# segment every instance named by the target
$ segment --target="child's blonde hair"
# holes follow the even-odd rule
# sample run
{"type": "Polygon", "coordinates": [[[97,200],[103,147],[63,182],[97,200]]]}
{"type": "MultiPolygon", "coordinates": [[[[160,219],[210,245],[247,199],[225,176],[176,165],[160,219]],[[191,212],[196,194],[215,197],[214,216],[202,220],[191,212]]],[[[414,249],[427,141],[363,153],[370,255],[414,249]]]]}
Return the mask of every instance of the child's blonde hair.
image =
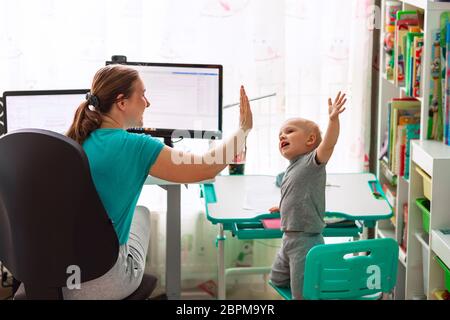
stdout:
{"type": "Polygon", "coordinates": [[[320,144],[322,140],[321,132],[317,124],[314,122],[310,120],[302,118],[291,118],[285,121],[288,122],[292,122],[296,124],[299,128],[303,130],[308,134],[314,134],[316,138],[315,145],[314,143],[313,149],[316,149],[320,144]]]}

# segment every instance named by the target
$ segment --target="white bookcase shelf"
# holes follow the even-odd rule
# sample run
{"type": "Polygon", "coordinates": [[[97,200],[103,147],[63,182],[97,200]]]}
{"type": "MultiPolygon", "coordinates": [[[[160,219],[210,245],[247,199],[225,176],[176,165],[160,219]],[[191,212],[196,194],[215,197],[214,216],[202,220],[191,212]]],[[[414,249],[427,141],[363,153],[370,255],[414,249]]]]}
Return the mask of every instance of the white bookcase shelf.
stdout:
{"type": "Polygon", "coordinates": [[[421,294],[425,295],[428,299],[435,300],[434,291],[445,289],[444,278],[444,272],[435,260],[436,255],[450,266],[450,235],[445,235],[439,230],[450,229],[450,147],[438,141],[414,140],[411,144],[411,168],[410,175],[408,228],[407,256],[405,295],[406,299],[412,299],[421,294]],[[424,197],[424,186],[423,177],[415,170],[418,166],[431,177],[431,190],[429,234],[424,231],[423,225],[422,212],[416,204],[416,199],[424,197]],[[422,249],[426,243],[426,250],[422,249]]]}
{"type": "MultiPolygon", "coordinates": [[[[382,161],[378,161],[377,168],[377,176],[381,184],[389,185],[389,190],[394,191],[395,197],[392,204],[395,218],[377,222],[376,237],[389,237],[397,240],[400,244],[406,231],[406,252],[400,247],[397,285],[394,293],[395,299],[436,299],[434,291],[445,289],[444,282],[444,272],[435,260],[437,255],[445,264],[450,267],[450,235],[443,234],[441,230],[450,229],[450,147],[439,141],[426,140],[428,120],[430,83],[431,47],[432,31],[439,28],[441,12],[450,11],[450,3],[421,0],[402,0],[402,10],[417,10],[423,18],[424,47],[422,57],[421,80],[421,90],[422,96],[416,99],[420,101],[421,107],[420,140],[411,140],[410,167],[410,175],[409,180],[394,175],[382,161]],[[431,179],[430,234],[424,231],[422,219],[422,212],[416,204],[416,199],[424,197],[422,176],[415,170],[418,166],[429,175],[431,179]],[[408,203],[408,219],[405,230],[403,230],[404,223],[403,206],[408,203]]],[[[378,111],[378,152],[380,152],[385,133],[388,129],[387,118],[387,104],[392,98],[405,97],[407,92],[404,87],[396,86],[393,80],[388,80],[384,73],[385,57],[383,46],[385,26],[385,4],[387,0],[381,0],[381,6],[380,65],[378,111]]]]}
{"type": "Polygon", "coordinates": [[[442,2],[433,1],[419,0],[403,0],[404,5],[424,10],[428,11],[428,10],[432,11],[436,10],[440,11],[445,10],[443,11],[448,10],[448,3],[442,2]]]}
{"type": "Polygon", "coordinates": [[[450,234],[443,234],[442,231],[438,230],[432,230],[431,241],[432,245],[432,249],[441,260],[448,266],[450,266],[450,234]]]}

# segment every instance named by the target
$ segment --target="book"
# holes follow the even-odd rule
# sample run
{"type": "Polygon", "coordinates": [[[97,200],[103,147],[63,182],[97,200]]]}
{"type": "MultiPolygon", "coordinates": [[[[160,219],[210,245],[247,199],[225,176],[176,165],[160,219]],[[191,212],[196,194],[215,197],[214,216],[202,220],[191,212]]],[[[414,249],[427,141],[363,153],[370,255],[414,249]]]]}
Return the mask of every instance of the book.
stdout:
{"type": "Polygon", "coordinates": [[[406,41],[405,37],[409,31],[409,26],[418,26],[419,24],[418,15],[416,11],[397,11],[397,18],[395,22],[395,35],[394,50],[395,54],[394,67],[394,81],[397,86],[403,86],[405,82],[405,67],[406,45],[406,41]]]}
{"type": "Polygon", "coordinates": [[[389,80],[393,80],[394,57],[394,53],[395,31],[395,26],[393,25],[387,25],[386,29],[383,49],[384,47],[385,61],[385,66],[384,66],[386,77],[389,80]]]}
{"type": "Polygon", "coordinates": [[[420,102],[413,98],[396,98],[391,100],[391,111],[389,126],[390,130],[389,145],[389,167],[392,172],[396,162],[396,154],[395,150],[397,137],[397,127],[399,123],[399,117],[406,116],[420,118],[420,102]]]}
{"type": "Polygon", "coordinates": [[[281,219],[279,218],[276,218],[272,219],[262,219],[262,223],[265,229],[280,229],[281,227],[281,219]]]}
{"type": "MultiPolygon", "coordinates": [[[[404,176],[405,168],[405,159],[406,155],[405,154],[406,150],[405,139],[405,134],[403,134],[402,143],[400,149],[400,157],[399,174],[400,176],[404,176]]],[[[403,128],[403,133],[405,130],[405,128],[403,128]]]]}
{"type": "Polygon", "coordinates": [[[440,35],[441,69],[441,90],[442,96],[441,94],[442,102],[442,119],[441,117],[443,128],[442,126],[443,134],[443,139],[445,139],[444,131],[445,129],[445,94],[446,64],[447,66],[446,60],[446,56],[447,48],[446,50],[447,36],[447,26],[450,22],[450,12],[442,12],[440,16],[440,35]]]}
{"type": "Polygon", "coordinates": [[[387,142],[386,159],[386,163],[388,168],[389,168],[390,160],[390,156],[391,138],[391,132],[390,128],[391,118],[391,102],[390,100],[387,104],[387,109],[388,107],[387,114],[387,142]]]}
{"type": "Polygon", "coordinates": [[[385,194],[387,200],[393,209],[394,207],[395,209],[396,201],[396,193],[389,185],[385,184],[383,184],[382,187],[382,189],[385,194]]]}
{"type": "Polygon", "coordinates": [[[423,33],[417,32],[408,32],[406,35],[406,51],[405,62],[406,66],[405,73],[405,82],[406,94],[409,96],[413,96],[414,73],[415,69],[414,56],[414,41],[416,37],[423,37],[423,33]]]}
{"type": "Polygon", "coordinates": [[[447,35],[447,24],[449,24],[450,22],[450,12],[442,12],[440,16],[440,34],[441,32],[440,44],[441,48],[445,48],[447,35]]]}
{"type": "Polygon", "coordinates": [[[444,86],[444,92],[445,96],[444,103],[444,142],[448,145],[450,145],[450,23],[447,23],[446,28],[446,45],[445,43],[446,51],[446,58],[445,62],[446,68],[444,86]]]}
{"type": "Polygon", "coordinates": [[[443,136],[443,122],[442,99],[441,67],[441,58],[440,35],[440,29],[436,29],[432,31],[431,60],[431,68],[430,83],[428,124],[427,139],[442,140],[443,136]]]}
{"type": "MultiPolygon", "coordinates": [[[[354,220],[349,220],[345,218],[325,216],[324,220],[327,226],[332,227],[351,227],[355,226],[355,224],[354,220]]],[[[275,218],[271,219],[262,219],[262,223],[264,228],[267,229],[281,229],[281,219],[279,218],[275,218]]]]}
{"type": "MultiPolygon", "coordinates": [[[[398,132],[398,126],[404,125],[410,123],[416,123],[420,122],[420,104],[419,108],[403,109],[398,109],[394,108],[393,112],[394,112],[393,120],[394,130],[393,141],[393,145],[400,147],[401,143],[405,143],[405,141],[399,141],[400,137],[397,136],[398,132]],[[404,121],[400,121],[401,118],[404,121]]],[[[392,170],[397,174],[399,174],[399,166],[395,167],[395,164],[399,164],[399,160],[398,158],[400,155],[400,149],[392,155],[393,163],[392,170]]]]}
{"type": "Polygon", "coordinates": [[[396,187],[397,183],[397,176],[395,175],[389,170],[388,165],[388,161],[386,157],[385,155],[380,161],[381,169],[384,175],[388,181],[391,186],[396,187]]]}
{"type": "Polygon", "coordinates": [[[400,174],[400,170],[401,154],[402,139],[404,132],[404,125],[398,125],[396,131],[397,129],[397,140],[395,148],[396,157],[395,158],[396,160],[393,166],[392,170],[394,174],[398,175],[400,174]]]}
{"type": "Polygon", "coordinates": [[[411,148],[410,145],[410,141],[413,139],[419,139],[420,137],[420,123],[416,123],[418,124],[407,124],[405,127],[406,134],[405,151],[405,152],[404,175],[405,179],[409,179],[410,157],[410,152],[411,148]]]}
{"type": "Polygon", "coordinates": [[[420,120],[420,116],[416,114],[412,115],[403,115],[399,117],[397,129],[397,134],[396,153],[395,157],[396,161],[394,165],[393,172],[397,175],[404,176],[405,170],[406,148],[407,139],[406,138],[406,129],[408,125],[413,124],[419,124],[420,120]]]}
{"type": "Polygon", "coordinates": [[[413,85],[412,91],[413,89],[412,96],[415,97],[420,97],[421,95],[421,84],[422,56],[424,43],[423,38],[423,36],[419,36],[414,38],[413,51],[413,74],[412,87],[413,85]]]}
{"type": "Polygon", "coordinates": [[[403,249],[406,254],[407,250],[407,233],[408,215],[408,203],[404,203],[403,206],[403,218],[402,233],[401,231],[402,237],[400,247],[403,249]]]}

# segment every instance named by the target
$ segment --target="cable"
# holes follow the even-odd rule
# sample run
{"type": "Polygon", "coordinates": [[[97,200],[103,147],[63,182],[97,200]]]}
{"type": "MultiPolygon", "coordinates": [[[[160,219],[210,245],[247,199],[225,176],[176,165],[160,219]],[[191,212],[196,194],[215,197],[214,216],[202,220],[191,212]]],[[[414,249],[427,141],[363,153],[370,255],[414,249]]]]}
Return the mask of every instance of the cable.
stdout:
{"type": "Polygon", "coordinates": [[[172,141],[172,143],[177,143],[183,140],[185,138],[182,137],[180,138],[178,138],[180,139],[176,141],[172,141]]]}
{"type": "MultiPolygon", "coordinates": [[[[267,98],[269,97],[276,96],[276,93],[274,93],[266,95],[251,99],[249,99],[249,103],[251,101],[254,101],[267,98]]],[[[225,109],[235,106],[240,105],[240,103],[234,103],[230,104],[223,106],[223,109],[225,109]]]]}

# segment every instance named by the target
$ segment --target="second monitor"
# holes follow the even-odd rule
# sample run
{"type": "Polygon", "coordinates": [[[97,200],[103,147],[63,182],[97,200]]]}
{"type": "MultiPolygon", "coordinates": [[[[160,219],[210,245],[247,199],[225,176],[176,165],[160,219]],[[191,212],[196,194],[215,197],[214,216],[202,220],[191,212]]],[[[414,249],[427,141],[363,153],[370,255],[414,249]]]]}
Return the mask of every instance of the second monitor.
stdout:
{"type": "MultiPolygon", "coordinates": [[[[123,62],[119,63],[135,69],[139,72],[146,88],[146,96],[150,103],[144,114],[144,127],[152,136],[168,138],[177,137],[176,133],[189,132],[191,138],[221,138],[222,134],[222,78],[223,69],[221,65],[192,64],[155,63],[135,62],[123,62]]],[[[115,63],[108,61],[106,65],[115,63]]]]}

